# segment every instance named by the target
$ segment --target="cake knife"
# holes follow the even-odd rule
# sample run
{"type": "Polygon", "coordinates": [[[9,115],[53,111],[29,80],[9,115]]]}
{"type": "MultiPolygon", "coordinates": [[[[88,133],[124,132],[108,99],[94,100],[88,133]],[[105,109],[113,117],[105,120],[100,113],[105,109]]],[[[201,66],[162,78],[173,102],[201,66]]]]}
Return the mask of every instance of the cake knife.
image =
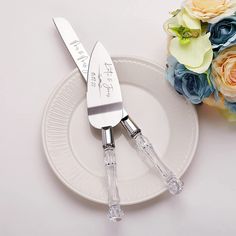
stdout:
{"type": "Polygon", "coordinates": [[[123,212],[120,207],[120,199],[116,181],[116,168],[115,145],[112,132],[112,128],[118,124],[122,118],[123,114],[123,105],[119,81],[112,61],[106,50],[100,42],[97,42],[92,52],[89,64],[87,83],[87,102],[88,118],[90,123],[93,127],[102,131],[102,141],[104,152],[104,159],[106,171],[108,188],[108,197],[109,213],[108,215],[110,220],[115,222],[120,221],[123,215],[123,212]]]}

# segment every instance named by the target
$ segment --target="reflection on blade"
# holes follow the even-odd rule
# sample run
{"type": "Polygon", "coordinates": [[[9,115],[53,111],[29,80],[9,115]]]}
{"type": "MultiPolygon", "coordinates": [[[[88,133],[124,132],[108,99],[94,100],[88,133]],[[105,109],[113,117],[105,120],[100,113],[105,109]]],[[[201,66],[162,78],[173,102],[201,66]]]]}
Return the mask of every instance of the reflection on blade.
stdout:
{"type": "Polygon", "coordinates": [[[117,125],[120,121],[122,117],[122,112],[123,106],[121,93],[118,78],[112,61],[109,55],[101,43],[98,42],[95,46],[90,60],[89,67],[87,89],[87,101],[88,113],[90,122],[94,127],[99,128],[109,126],[113,126],[117,125]]]}
{"type": "Polygon", "coordinates": [[[89,56],[85,49],[84,48],[69,22],[65,19],[60,17],[55,17],[57,18],[53,18],[54,23],[61,37],[65,44],[73,59],[84,78],[86,81],[87,79],[87,75],[89,60],[89,56]]]}

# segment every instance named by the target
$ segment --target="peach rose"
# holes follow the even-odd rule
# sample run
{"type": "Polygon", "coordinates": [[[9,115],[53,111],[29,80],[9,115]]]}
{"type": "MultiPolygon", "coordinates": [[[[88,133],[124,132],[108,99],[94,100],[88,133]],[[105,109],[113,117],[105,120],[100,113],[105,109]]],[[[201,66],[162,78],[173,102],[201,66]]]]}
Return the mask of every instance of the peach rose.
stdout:
{"type": "Polygon", "coordinates": [[[183,4],[184,7],[188,13],[189,14],[193,17],[197,18],[204,22],[215,23],[221,19],[228,16],[233,14],[236,10],[236,0],[185,0],[183,4]]]}
{"type": "Polygon", "coordinates": [[[212,65],[212,75],[215,81],[216,86],[217,88],[227,101],[232,102],[236,102],[236,45],[235,45],[226,49],[219,53],[217,57],[213,60],[212,65]]]}
{"type": "Polygon", "coordinates": [[[217,99],[215,99],[214,95],[209,96],[209,97],[204,99],[203,102],[204,103],[210,106],[217,108],[221,110],[226,110],[224,99],[221,94],[219,94],[219,98],[217,99]]]}

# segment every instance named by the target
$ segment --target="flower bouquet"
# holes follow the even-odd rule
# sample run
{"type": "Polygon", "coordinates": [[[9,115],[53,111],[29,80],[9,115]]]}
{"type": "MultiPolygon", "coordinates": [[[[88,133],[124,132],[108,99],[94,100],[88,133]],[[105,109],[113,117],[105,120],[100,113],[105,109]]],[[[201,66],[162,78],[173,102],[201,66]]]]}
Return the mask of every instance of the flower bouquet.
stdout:
{"type": "Polygon", "coordinates": [[[165,22],[164,26],[165,30],[170,36],[168,48],[169,54],[167,62],[166,77],[175,90],[194,104],[204,103],[219,108],[226,117],[231,121],[236,121],[236,12],[236,0],[185,0],[182,5],[181,8],[171,13],[172,17],[165,22]]]}

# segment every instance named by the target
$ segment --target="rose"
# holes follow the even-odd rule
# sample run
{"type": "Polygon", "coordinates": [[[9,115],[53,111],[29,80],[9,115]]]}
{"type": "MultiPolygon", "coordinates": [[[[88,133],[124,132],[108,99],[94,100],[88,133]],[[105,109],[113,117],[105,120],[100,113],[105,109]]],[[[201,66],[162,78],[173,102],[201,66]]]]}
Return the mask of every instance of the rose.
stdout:
{"type": "Polygon", "coordinates": [[[229,102],[234,103],[236,102],[236,45],[234,45],[220,52],[217,57],[213,60],[212,65],[212,75],[214,79],[216,86],[220,93],[224,96],[225,100],[229,102]]]}
{"type": "Polygon", "coordinates": [[[236,10],[236,0],[185,0],[184,4],[183,5],[187,12],[193,17],[195,17],[199,19],[204,22],[214,23],[225,17],[232,15],[233,15],[236,10]]]}
{"type": "Polygon", "coordinates": [[[225,48],[236,41],[236,17],[234,14],[233,16],[227,17],[214,24],[210,25],[208,30],[211,33],[210,40],[212,44],[214,49],[218,49],[221,47],[225,48]]]}
{"type": "Polygon", "coordinates": [[[178,63],[176,59],[173,57],[169,57],[168,60],[166,78],[176,90],[178,92],[184,96],[194,104],[198,104],[202,102],[205,98],[210,96],[213,92],[214,90],[213,84],[209,83],[207,76],[208,77],[207,73],[199,74],[189,70],[182,64],[178,63]]]}
{"type": "Polygon", "coordinates": [[[204,99],[203,103],[213,107],[217,108],[221,110],[225,110],[225,102],[223,97],[221,97],[223,96],[217,93],[219,92],[215,91],[214,94],[213,94],[207,98],[205,99],[204,99]]]}

